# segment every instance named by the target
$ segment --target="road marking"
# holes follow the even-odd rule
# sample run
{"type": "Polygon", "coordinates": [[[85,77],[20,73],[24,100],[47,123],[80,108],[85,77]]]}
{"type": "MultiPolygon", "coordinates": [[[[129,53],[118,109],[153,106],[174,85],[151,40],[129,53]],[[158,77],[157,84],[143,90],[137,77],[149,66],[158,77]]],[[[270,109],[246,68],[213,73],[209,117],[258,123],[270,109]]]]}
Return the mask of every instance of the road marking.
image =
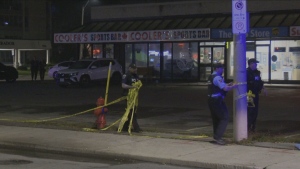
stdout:
{"type": "Polygon", "coordinates": [[[300,134],[293,134],[295,135],[291,135],[284,137],[287,138],[292,137],[299,136],[300,134]]]}
{"type": "Polygon", "coordinates": [[[205,128],[209,127],[211,126],[206,126],[202,127],[194,128],[186,130],[187,131],[191,131],[205,128]]]}

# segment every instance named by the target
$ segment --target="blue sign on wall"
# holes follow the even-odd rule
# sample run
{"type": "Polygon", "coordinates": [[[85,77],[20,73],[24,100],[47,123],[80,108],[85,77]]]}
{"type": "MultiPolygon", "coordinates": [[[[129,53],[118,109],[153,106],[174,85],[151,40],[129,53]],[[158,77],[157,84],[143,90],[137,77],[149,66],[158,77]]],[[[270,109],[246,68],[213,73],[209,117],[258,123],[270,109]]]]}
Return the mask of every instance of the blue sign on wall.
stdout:
{"type": "MultiPolygon", "coordinates": [[[[289,37],[289,28],[287,27],[269,27],[267,28],[251,28],[247,35],[248,38],[263,38],[280,37],[289,37]]],[[[232,29],[211,29],[211,39],[232,39],[233,37],[232,29]]]]}

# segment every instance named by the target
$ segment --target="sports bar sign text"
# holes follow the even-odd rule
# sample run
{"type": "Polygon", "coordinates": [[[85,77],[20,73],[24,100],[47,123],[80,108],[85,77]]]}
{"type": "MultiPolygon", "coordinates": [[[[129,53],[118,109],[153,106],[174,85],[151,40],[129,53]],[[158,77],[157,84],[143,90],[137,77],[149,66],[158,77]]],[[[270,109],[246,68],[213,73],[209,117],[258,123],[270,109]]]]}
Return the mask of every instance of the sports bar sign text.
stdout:
{"type": "Polygon", "coordinates": [[[54,43],[84,43],[107,42],[128,42],[151,41],[166,41],[199,40],[205,40],[210,39],[210,29],[208,28],[206,29],[196,29],[174,30],[166,30],[144,31],[140,31],[118,32],[99,32],[77,33],[58,33],[54,34],[54,43]]]}

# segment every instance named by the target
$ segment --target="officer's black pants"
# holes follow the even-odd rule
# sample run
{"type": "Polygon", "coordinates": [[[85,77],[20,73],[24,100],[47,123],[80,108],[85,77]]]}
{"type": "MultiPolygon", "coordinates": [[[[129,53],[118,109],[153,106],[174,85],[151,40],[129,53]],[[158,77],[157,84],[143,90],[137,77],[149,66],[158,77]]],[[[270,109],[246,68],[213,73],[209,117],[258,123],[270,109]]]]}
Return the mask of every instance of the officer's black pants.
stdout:
{"type": "Polygon", "coordinates": [[[128,131],[129,126],[132,115],[132,112],[133,114],[132,125],[135,131],[136,129],[137,131],[140,130],[139,124],[138,124],[137,120],[137,116],[135,112],[136,112],[136,108],[135,107],[134,112],[133,111],[133,109],[131,109],[129,114],[128,116],[128,120],[124,123],[123,128],[122,130],[124,131],[128,131]]]}
{"type": "Polygon", "coordinates": [[[212,97],[208,99],[208,103],[211,114],[213,125],[213,132],[214,136],[212,137],[217,140],[222,138],[226,130],[228,123],[229,119],[229,115],[226,104],[224,102],[222,97],[218,97],[216,98],[212,97]]]}
{"type": "Polygon", "coordinates": [[[40,79],[43,80],[44,80],[45,72],[44,68],[43,70],[40,70],[40,79]]]}
{"type": "Polygon", "coordinates": [[[258,114],[259,98],[259,93],[253,93],[255,94],[255,98],[254,96],[253,101],[255,105],[255,107],[247,107],[248,121],[248,131],[250,131],[254,132],[256,128],[256,121],[258,114]]]}
{"type": "Polygon", "coordinates": [[[32,80],[36,80],[37,79],[38,71],[37,69],[31,69],[31,76],[32,80]]]}

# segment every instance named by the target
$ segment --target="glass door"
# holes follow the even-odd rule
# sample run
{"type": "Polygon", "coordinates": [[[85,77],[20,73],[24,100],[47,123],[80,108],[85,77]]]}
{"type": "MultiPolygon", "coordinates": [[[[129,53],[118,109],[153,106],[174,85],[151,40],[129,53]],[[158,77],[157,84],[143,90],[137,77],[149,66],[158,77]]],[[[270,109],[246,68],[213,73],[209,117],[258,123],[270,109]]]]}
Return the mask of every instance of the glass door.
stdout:
{"type": "Polygon", "coordinates": [[[211,46],[209,47],[200,47],[200,69],[200,81],[207,81],[210,74],[212,74],[213,70],[213,64],[220,63],[225,64],[225,47],[215,46],[211,46]]]}
{"type": "Polygon", "coordinates": [[[270,56],[269,51],[269,45],[265,46],[256,46],[256,58],[258,62],[259,60],[259,63],[257,65],[257,69],[261,72],[261,76],[262,80],[266,82],[269,81],[269,54],[270,56]]]}

